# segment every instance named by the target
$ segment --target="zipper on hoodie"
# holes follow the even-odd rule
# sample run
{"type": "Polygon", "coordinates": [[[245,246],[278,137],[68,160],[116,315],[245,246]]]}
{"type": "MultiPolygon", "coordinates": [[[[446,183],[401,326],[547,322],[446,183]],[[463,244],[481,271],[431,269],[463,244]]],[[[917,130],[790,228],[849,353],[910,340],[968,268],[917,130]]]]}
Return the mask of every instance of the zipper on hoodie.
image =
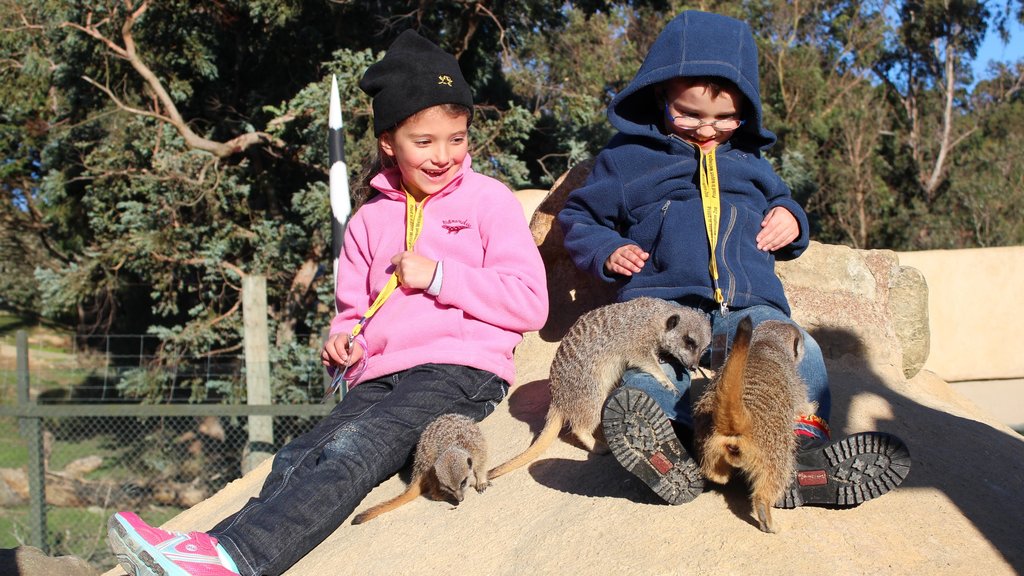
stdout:
{"type": "Polygon", "coordinates": [[[720,243],[721,253],[720,261],[726,277],[728,281],[728,289],[725,295],[725,303],[730,304],[734,302],[736,287],[736,279],[729,264],[729,260],[725,257],[727,253],[726,248],[728,246],[731,235],[735,228],[737,217],[737,209],[735,205],[729,205],[729,219],[724,231],[721,235],[720,243]]]}
{"type": "Polygon", "coordinates": [[[662,269],[659,256],[659,247],[664,228],[666,224],[667,213],[671,204],[672,200],[666,200],[660,209],[660,217],[658,231],[653,242],[651,253],[654,255],[654,264],[658,269],[662,269]]]}

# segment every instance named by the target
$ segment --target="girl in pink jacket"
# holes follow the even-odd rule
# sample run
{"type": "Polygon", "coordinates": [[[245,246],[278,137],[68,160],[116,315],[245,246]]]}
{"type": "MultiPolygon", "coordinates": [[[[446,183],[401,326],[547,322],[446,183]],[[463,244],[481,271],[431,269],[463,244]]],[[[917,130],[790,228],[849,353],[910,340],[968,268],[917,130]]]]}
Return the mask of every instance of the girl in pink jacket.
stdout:
{"type": "Polygon", "coordinates": [[[174,533],[148,526],[131,511],[112,515],[109,533],[111,547],[128,574],[264,575],[282,573],[335,531],[373,487],[397,472],[410,457],[425,426],[444,413],[459,413],[481,421],[504,398],[514,378],[513,351],[525,332],[543,327],[548,305],[544,268],[519,204],[505,185],[472,171],[468,149],[468,127],[472,114],[472,96],[455,59],[410,29],[398,37],[382,60],[367,69],[359,86],[373,98],[374,128],[384,169],[369,182],[377,193],[358,209],[347,226],[336,294],[338,310],[322,353],[323,365],[345,375],[349,389],[339,404],[317,427],[287,444],[278,452],[259,496],[206,532],[174,533]]]}

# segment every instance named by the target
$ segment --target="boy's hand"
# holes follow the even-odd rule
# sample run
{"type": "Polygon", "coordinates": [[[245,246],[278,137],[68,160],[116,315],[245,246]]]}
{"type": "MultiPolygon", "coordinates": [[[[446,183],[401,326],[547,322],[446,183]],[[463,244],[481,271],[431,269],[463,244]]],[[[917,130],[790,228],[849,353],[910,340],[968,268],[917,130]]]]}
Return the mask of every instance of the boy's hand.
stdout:
{"type": "Polygon", "coordinates": [[[648,253],[644,251],[638,246],[634,244],[627,244],[615,250],[608,258],[604,264],[605,270],[609,273],[630,276],[640,271],[649,257],[648,253]]]}
{"type": "Polygon", "coordinates": [[[405,251],[395,255],[391,261],[394,265],[400,285],[410,288],[425,290],[431,285],[437,264],[435,261],[410,251],[405,251]]]}
{"type": "Polygon", "coordinates": [[[349,339],[347,334],[336,334],[331,336],[325,344],[321,354],[322,364],[326,367],[335,366],[339,367],[352,365],[358,362],[363,356],[363,346],[353,343],[350,350],[348,346],[349,339]]]}
{"type": "Polygon", "coordinates": [[[792,243],[799,235],[799,225],[793,214],[781,206],[776,206],[766,215],[761,224],[762,229],[756,238],[757,248],[763,251],[775,251],[792,243]]]}

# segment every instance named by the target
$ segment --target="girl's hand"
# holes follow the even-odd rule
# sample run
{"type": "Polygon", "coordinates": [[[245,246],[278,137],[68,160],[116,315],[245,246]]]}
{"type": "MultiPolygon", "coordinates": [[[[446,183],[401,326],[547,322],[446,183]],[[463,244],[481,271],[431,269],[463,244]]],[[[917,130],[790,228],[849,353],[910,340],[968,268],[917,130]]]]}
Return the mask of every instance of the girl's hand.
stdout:
{"type": "Polygon", "coordinates": [[[363,357],[363,350],[361,346],[353,342],[350,350],[348,347],[348,334],[336,334],[331,336],[325,344],[321,354],[322,363],[325,367],[329,367],[333,366],[337,367],[350,366],[358,362],[363,357]]]}
{"type": "Polygon", "coordinates": [[[627,276],[631,276],[640,271],[649,257],[648,253],[644,251],[638,246],[634,244],[627,244],[616,249],[608,258],[604,264],[605,270],[611,274],[617,274],[627,276]]]}
{"type": "Polygon", "coordinates": [[[781,206],[776,206],[766,215],[761,224],[762,228],[756,239],[758,249],[766,252],[778,250],[792,243],[799,235],[799,225],[793,214],[781,206]]]}
{"type": "Polygon", "coordinates": [[[400,285],[410,288],[425,290],[430,286],[437,266],[437,262],[410,251],[404,251],[394,256],[391,261],[394,265],[400,285]]]}

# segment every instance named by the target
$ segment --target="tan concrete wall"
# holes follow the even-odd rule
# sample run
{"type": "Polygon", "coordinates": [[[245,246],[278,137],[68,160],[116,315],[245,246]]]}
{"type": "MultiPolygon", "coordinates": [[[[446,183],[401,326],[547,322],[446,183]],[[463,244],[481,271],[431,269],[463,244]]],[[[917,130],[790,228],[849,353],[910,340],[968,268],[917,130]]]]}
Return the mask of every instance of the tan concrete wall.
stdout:
{"type": "Polygon", "coordinates": [[[929,320],[931,336],[930,354],[924,366],[948,382],[979,380],[1024,378],[1024,355],[1020,352],[1024,339],[1024,246],[977,249],[923,251],[898,253],[900,264],[918,269],[925,276],[929,289],[929,320]]]}

